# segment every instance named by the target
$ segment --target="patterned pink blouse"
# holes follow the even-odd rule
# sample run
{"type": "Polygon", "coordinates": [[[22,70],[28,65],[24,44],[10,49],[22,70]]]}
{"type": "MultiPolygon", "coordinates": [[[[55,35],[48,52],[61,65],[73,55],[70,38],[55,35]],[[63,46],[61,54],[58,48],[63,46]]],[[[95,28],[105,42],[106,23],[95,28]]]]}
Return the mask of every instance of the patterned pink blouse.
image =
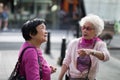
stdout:
{"type": "MultiPolygon", "coordinates": [[[[39,69],[38,58],[39,55],[40,61],[40,62],[42,65],[42,76],[43,80],[52,80],[50,78],[51,70],[49,65],[45,59],[44,58],[42,54],[42,51],[39,49],[37,49],[37,51],[33,48],[28,48],[27,51],[26,49],[22,58],[22,61],[20,69],[20,74],[26,76],[26,80],[40,80],[40,76],[41,77],[39,73],[39,69]],[[38,51],[38,55],[37,54],[38,51]]],[[[19,55],[20,55],[22,50],[27,47],[32,46],[30,43],[26,42],[21,46],[21,47],[19,55]]]]}

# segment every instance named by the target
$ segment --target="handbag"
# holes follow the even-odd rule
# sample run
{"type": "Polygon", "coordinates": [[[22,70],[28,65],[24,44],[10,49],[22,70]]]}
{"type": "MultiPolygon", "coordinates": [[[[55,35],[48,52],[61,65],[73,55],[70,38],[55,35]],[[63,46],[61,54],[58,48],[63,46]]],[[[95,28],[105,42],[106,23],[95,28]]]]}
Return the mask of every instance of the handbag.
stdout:
{"type": "MultiPolygon", "coordinates": [[[[67,74],[65,75],[65,80],[70,80],[70,73],[69,76],[67,74]]],[[[88,75],[84,78],[84,80],[89,80],[88,75]]],[[[83,80],[83,78],[82,79],[79,79],[79,80],[83,80]]],[[[76,80],[76,79],[72,79],[72,80],[76,80]]],[[[78,80],[78,79],[77,80],[78,80]]]]}
{"type": "Polygon", "coordinates": [[[65,78],[65,80],[70,80],[70,78],[66,73],[65,78]]]}
{"type": "MultiPolygon", "coordinates": [[[[21,76],[19,73],[20,66],[22,59],[23,53],[24,53],[26,49],[31,48],[36,48],[34,47],[27,47],[22,50],[24,51],[22,51],[20,56],[19,57],[17,62],[16,63],[15,67],[12,72],[9,78],[7,79],[10,80],[26,80],[25,76],[21,76]]],[[[39,69],[40,77],[41,75],[40,80],[42,80],[42,66],[40,62],[39,55],[38,57],[39,69]]],[[[37,50],[36,49],[36,51],[37,51],[37,50]]],[[[37,54],[38,56],[38,53],[37,54]]]]}
{"type": "MultiPolygon", "coordinates": [[[[65,80],[85,80],[89,80],[88,75],[90,70],[91,64],[91,58],[90,60],[90,64],[89,64],[87,76],[84,78],[79,78],[75,79],[77,78],[72,79],[74,78],[71,79],[71,76],[69,72],[70,68],[68,68],[68,76],[66,73],[65,78],[65,80]]],[[[79,59],[79,58],[78,57],[78,59],[79,59]]]]}

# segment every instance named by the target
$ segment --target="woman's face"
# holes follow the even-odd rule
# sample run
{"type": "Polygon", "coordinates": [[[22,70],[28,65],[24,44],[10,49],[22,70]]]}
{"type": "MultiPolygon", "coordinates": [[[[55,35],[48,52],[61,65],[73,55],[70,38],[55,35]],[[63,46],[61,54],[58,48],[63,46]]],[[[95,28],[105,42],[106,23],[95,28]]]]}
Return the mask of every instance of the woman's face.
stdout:
{"type": "Polygon", "coordinates": [[[36,27],[37,33],[34,37],[34,38],[38,43],[42,43],[47,41],[47,33],[45,24],[40,24],[42,25],[39,25],[36,27]]]}
{"type": "Polygon", "coordinates": [[[95,37],[96,35],[95,28],[93,24],[89,22],[87,22],[82,26],[81,30],[82,32],[82,36],[86,39],[91,39],[95,37]]]}

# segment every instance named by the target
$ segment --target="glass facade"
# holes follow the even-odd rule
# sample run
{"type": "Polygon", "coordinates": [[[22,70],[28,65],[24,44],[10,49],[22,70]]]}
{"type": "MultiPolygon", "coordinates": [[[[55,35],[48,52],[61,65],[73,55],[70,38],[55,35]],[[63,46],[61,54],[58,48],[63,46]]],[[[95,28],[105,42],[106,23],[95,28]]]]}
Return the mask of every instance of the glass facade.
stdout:
{"type": "MultiPolygon", "coordinates": [[[[15,25],[21,24],[25,21],[29,19],[36,18],[34,17],[43,18],[47,21],[48,27],[48,28],[53,29],[69,29],[74,27],[72,26],[77,24],[75,23],[82,18],[80,17],[82,17],[90,13],[92,13],[96,14],[100,16],[106,21],[106,20],[115,21],[117,20],[118,22],[120,19],[119,13],[120,9],[120,1],[118,0],[74,0],[73,1],[73,2],[66,2],[68,1],[72,1],[73,0],[70,0],[8,0],[10,2],[8,2],[10,7],[9,18],[9,23],[13,26],[12,24],[17,24],[15,25]],[[12,7],[11,5],[12,3],[12,7]]],[[[5,2],[6,0],[2,0],[5,2]]]]}
{"type": "Polygon", "coordinates": [[[38,18],[42,18],[47,20],[45,21],[48,21],[48,24],[53,24],[53,20],[50,20],[49,22],[49,19],[52,19],[52,16],[48,16],[50,17],[48,18],[47,19],[48,15],[51,15],[51,9],[52,1],[50,0],[14,0],[14,13],[10,13],[9,16],[10,16],[9,19],[11,22],[12,24],[12,22],[18,24],[16,23],[21,24],[25,21],[29,19],[36,18],[37,17],[38,18]]]}

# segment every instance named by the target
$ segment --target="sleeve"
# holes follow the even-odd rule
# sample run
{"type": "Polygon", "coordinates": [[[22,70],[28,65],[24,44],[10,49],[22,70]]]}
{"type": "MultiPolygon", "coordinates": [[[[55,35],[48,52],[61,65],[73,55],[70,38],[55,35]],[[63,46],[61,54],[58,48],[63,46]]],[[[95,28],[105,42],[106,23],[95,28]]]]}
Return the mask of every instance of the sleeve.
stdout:
{"type": "Polygon", "coordinates": [[[72,51],[74,47],[73,46],[73,41],[71,41],[68,45],[66,51],[65,57],[63,61],[63,65],[64,64],[67,66],[69,66],[70,62],[71,64],[71,59],[72,51]]]}
{"type": "Polygon", "coordinates": [[[39,69],[38,58],[36,50],[31,48],[32,49],[27,49],[24,54],[25,54],[24,57],[25,65],[24,63],[25,68],[26,80],[40,80],[39,69]]]}
{"type": "Polygon", "coordinates": [[[100,51],[102,52],[104,56],[104,60],[102,61],[108,61],[110,59],[110,55],[109,51],[105,42],[102,42],[100,46],[100,51]]]}

